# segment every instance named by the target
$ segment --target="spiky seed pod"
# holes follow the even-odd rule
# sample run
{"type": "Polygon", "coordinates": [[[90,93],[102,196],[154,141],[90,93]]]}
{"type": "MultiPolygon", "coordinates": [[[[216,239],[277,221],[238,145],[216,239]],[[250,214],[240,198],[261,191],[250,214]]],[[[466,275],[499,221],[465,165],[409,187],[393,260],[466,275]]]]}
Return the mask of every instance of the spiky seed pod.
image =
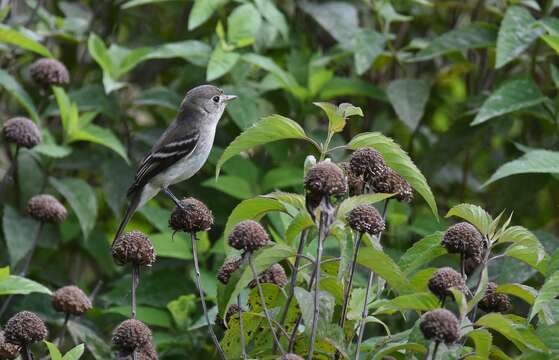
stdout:
{"type": "Polygon", "coordinates": [[[82,315],[92,308],[91,302],[85,293],[78,287],[70,285],[61,288],[54,292],[52,296],[52,305],[55,310],[76,316],[80,316],[82,315]]]}
{"type": "Polygon", "coordinates": [[[70,80],[69,73],[65,65],[58,61],[58,60],[46,58],[42,58],[34,62],[29,68],[31,77],[35,83],[43,87],[47,87],[51,85],[58,86],[62,86],[68,84],[70,80]]]}
{"type": "Polygon", "coordinates": [[[9,360],[16,359],[19,355],[20,351],[20,347],[7,341],[5,337],[4,333],[5,332],[0,330],[0,359],[4,359],[9,360]]]}
{"type": "Polygon", "coordinates": [[[215,321],[223,330],[227,329],[227,325],[230,321],[232,317],[236,314],[240,313],[240,309],[242,309],[237,305],[239,304],[232,304],[228,309],[225,317],[226,321],[218,314],[215,321]]]}
{"type": "Polygon", "coordinates": [[[150,266],[155,262],[156,256],[155,250],[150,240],[146,235],[139,231],[132,231],[123,234],[115,241],[112,247],[112,254],[113,258],[117,264],[122,265],[129,263],[132,263],[136,265],[150,266]]]}
{"type": "Polygon", "coordinates": [[[350,167],[352,172],[357,175],[362,175],[366,181],[382,176],[386,173],[387,169],[383,156],[378,151],[371,148],[361,148],[355,151],[354,151],[350,159],[350,167]]]}
{"type": "Polygon", "coordinates": [[[15,117],[6,121],[3,126],[3,133],[5,138],[8,143],[12,143],[25,148],[32,148],[41,142],[41,132],[35,123],[30,119],[23,117],[15,117]]]}
{"type": "Polygon", "coordinates": [[[363,204],[356,207],[349,212],[347,216],[347,221],[350,227],[355,231],[359,233],[367,233],[371,235],[376,235],[385,230],[385,222],[382,217],[378,211],[373,205],[363,204]]]}
{"type": "Polygon", "coordinates": [[[6,324],[4,330],[5,339],[10,343],[18,345],[25,346],[46,339],[48,335],[48,331],[42,319],[34,313],[29,311],[23,311],[16,314],[9,319],[6,324]]]}
{"type": "Polygon", "coordinates": [[[497,286],[499,285],[493,282],[489,282],[484,296],[479,303],[479,307],[483,310],[487,312],[506,312],[510,310],[512,306],[509,296],[506,294],[496,292],[497,286]]]}
{"type": "Polygon", "coordinates": [[[128,319],[119,324],[113,331],[112,340],[115,347],[122,352],[127,354],[131,353],[135,350],[141,348],[152,341],[152,335],[151,330],[141,321],[133,319],[128,319]]]}
{"type": "Polygon", "coordinates": [[[351,169],[349,162],[340,162],[340,167],[344,172],[347,178],[349,196],[353,196],[360,195],[364,193],[365,184],[362,176],[356,175],[351,169]]]}
{"type": "Polygon", "coordinates": [[[459,338],[459,324],[455,315],[447,309],[435,309],[424,314],[420,324],[420,329],[426,339],[443,342],[446,344],[451,344],[456,342],[459,338]]]}
{"type": "Polygon", "coordinates": [[[60,224],[64,221],[67,215],[67,210],[54,196],[47,194],[33,196],[27,203],[27,212],[31,217],[40,222],[60,224]]]}
{"type": "Polygon", "coordinates": [[[332,162],[328,161],[322,161],[313,166],[308,172],[304,180],[304,185],[307,192],[318,197],[324,197],[342,195],[347,191],[347,183],[344,175],[342,169],[332,162]]]}
{"type": "Polygon", "coordinates": [[[397,173],[391,169],[387,167],[385,174],[374,178],[370,181],[372,186],[376,192],[383,193],[395,193],[394,198],[401,202],[410,203],[413,199],[413,190],[409,182],[397,173]]]}
{"type": "Polygon", "coordinates": [[[211,210],[202,202],[194,198],[190,197],[188,198],[184,198],[180,201],[182,208],[177,206],[171,215],[169,222],[170,227],[175,231],[182,231],[190,233],[209,230],[214,225],[214,219],[211,210]]]}
{"type": "Polygon", "coordinates": [[[152,342],[149,342],[136,350],[136,360],[158,360],[158,356],[155,347],[152,342]]]}
{"type": "Polygon", "coordinates": [[[483,251],[483,238],[479,231],[472,225],[466,222],[460,222],[449,227],[443,236],[442,245],[446,248],[449,253],[460,253],[472,258],[481,260],[481,255],[483,251]]]}
{"type": "MultiPolygon", "coordinates": [[[[284,287],[288,283],[288,279],[284,269],[280,264],[277,263],[272,265],[258,276],[259,283],[262,284],[267,283],[271,283],[276,285],[280,287],[284,287]]],[[[252,280],[249,284],[249,288],[252,288],[256,287],[256,281],[252,280]]]]}
{"type": "Polygon", "coordinates": [[[287,353],[277,358],[276,360],[304,360],[304,358],[294,353],[287,353]]]}
{"type": "Polygon", "coordinates": [[[269,236],[263,227],[258,222],[251,220],[246,220],[239,223],[235,226],[228,239],[229,245],[236,249],[252,252],[261,248],[267,244],[269,240],[269,236]]]}
{"type": "Polygon", "coordinates": [[[239,269],[242,263],[242,258],[239,256],[235,256],[233,257],[227,258],[219,269],[216,276],[219,281],[224,284],[227,284],[233,273],[239,269]]]}
{"type": "Polygon", "coordinates": [[[430,291],[439,297],[442,298],[448,295],[452,295],[450,289],[454,287],[461,291],[465,291],[465,282],[460,273],[449,267],[444,267],[437,270],[432,276],[428,282],[428,287],[430,291]]]}

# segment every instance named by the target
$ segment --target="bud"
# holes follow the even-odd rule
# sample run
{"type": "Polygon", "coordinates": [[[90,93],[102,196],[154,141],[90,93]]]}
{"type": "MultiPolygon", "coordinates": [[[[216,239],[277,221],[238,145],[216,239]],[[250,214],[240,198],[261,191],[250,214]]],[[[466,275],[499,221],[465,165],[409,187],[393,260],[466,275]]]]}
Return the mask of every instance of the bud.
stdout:
{"type": "Polygon", "coordinates": [[[113,330],[112,341],[115,347],[125,354],[129,354],[143,347],[147,344],[151,343],[152,337],[151,330],[145,324],[138,320],[132,319],[124,321],[113,330]]]}
{"type": "Polygon", "coordinates": [[[459,324],[455,315],[451,312],[445,309],[435,309],[424,314],[420,324],[420,329],[426,339],[445,343],[446,344],[454,344],[459,338],[459,324]]]}
{"type": "Polygon", "coordinates": [[[269,236],[263,227],[258,222],[251,220],[246,220],[237,224],[229,236],[228,241],[229,241],[229,245],[238,250],[244,250],[252,252],[261,248],[267,244],[269,240],[269,236]]]}
{"type": "Polygon", "coordinates": [[[117,264],[122,265],[129,263],[132,263],[136,265],[151,266],[155,261],[156,257],[155,250],[149,238],[144,234],[139,231],[133,231],[122,234],[118,239],[116,239],[112,247],[112,254],[113,258],[117,264]]]}
{"type": "Polygon", "coordinates": [[[21,147],[28,148],[32,148],[41,142],[41,132],[35,123],[31,120],[24,117],[15,117],[6,121],[3,126],[3,133],[5,138],[8,143],[13,143],[21,147]]]}
{"type": "Polygon", "coordinates": [[[80,316],[82,315],[92,308],[91,302],[84,292],[79,288],[75,286],[65,286],[54,292],[52,296],[52,304],[54,309],[60,312],[76,316],[80,316]]]}
{"type": "Polygon", "coordinates": [[[30,74],[34,82],[43,87],[47,87],[51,85],[58,86],[62,86],[68,84],[70,79],[69,73],[65,65],[58,61],[58,60],[46,58],[42,58],[34,62],[30,67],[30,74]]]}
{"type": "Polygon", "coordinates": [[[208,209],[204,203],[194,198],[190,197],[191,198],[185,198],[180,201],[182,208],[177,206],[171,215],[169,222],[170,227],[175,231],[182,231],[192,233],[209,230],[214,225],[214,220],[212,212],[208,209]]]}
{"type": "Polygon", "coordinates": [[[428,286],[429,290],[440,298],[443,298],[448,295],[452,295],[450,288],[456,288],[461,291],[465,291],[465,284],[464,280],[460,274],[452,268],[448,267],[444,267],[437,270],[432,276],[428,282],[428,286]]]}
{"type": "Polygon", "coordinates": [[[483,310],[487,312],[505,312],[509,311],[512,307],[510,299],[508,295],[503,293],[498,293],[496,290],[498,286],[495,282],[489,282],[484,296],[479,303],[479,307],[483,310]]]}
{"type": "Polygon", "coordinates": [[[33,196],[27,203],[27,211],[31,217],[40,222],[60,224],[64,221],[67,215],[67,210],[54,196],[46,194],[33,196]]]}
{"type": "Polygon", "coordinates": [[[23,346],[26,346],[39,341],[45,340],[48,335],[48,331],[43,321],[34,313],[27,311],[23,311],[13,315],[7,322],[4,331],[5,339],[10,343],[23,346]]]}
{"type": "Polygon", "coordinates": [[[356,207],[349,212],[347,216],[347,221],[350,227],[355,231],[359,233],[367,233],[371,235],[377,235],[385,229],[385,222],[380,214],[374,206],[366,204],[364,204],[356,207]]]}

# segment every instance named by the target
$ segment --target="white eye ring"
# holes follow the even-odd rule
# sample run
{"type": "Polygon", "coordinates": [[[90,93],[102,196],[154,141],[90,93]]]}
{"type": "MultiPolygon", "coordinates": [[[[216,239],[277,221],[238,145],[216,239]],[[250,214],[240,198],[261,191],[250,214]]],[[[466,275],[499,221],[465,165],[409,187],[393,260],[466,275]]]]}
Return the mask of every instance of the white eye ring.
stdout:
{"type": "Polygon", "coordinates": [[[211,99],[216,103],[218,103],[220,98],[219,96],[215,96],[211,99]]]}

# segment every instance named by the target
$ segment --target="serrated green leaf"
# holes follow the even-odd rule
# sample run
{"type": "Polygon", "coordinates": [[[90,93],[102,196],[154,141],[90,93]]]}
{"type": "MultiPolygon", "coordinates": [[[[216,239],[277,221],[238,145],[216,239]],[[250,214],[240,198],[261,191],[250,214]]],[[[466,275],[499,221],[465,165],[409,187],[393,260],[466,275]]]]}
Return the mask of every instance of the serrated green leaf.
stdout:
{"type": "Polygon", "coordinates": [[[341,132],[344,128],[346,124],[347,118],[351,116],[359,116],[363,117],[363,113],[361,109],[352,105],[348,103],[343,103],[338,106],[330,103],[322,102],[315,102],[314,104],[322,109],[326,114],[328,118],[329,122],[329,133],[334,133],[341,132]]]}
{"type": "Polygon", "coordinates": [[[515,296],[523,300],[532,306],[538,294],[538,291],[530,286],[522,284],[514,283],[509,283],[507,284],[501,284],[497,287],[496,292],[498,293],[502,293],[515,296]]]}
{"type": "Polygon", "coordinates": [[[396,291],[400,293],[405,293],[410,292],[411,286],[399,266],[387,255],[382,251],[369,247],[361,250],[358,256],[357,262],[361,265],[373,271],[382,278],[387,281],[390,286],[396,291]]]}
{"type": "Polygon", "coordinates": [[[559,296],[559,271],[557,271],[549,276],[546,280],[535,299],[534,303],[530,312],[529,319],[530,321],[542,310],[545,305],[551,301],[556,297],[559,296]]]}
{"type": "Polygon", "coordinates": [[[427,236],[416,242],[409,248],[406,251],[399,260],[399,265],[402,269],[405,275],[409,275],[436,258],[443,255],[447,252],[441,244],[443,233],[441,232],[437,232],[427,236]]]}
{"type": "Polygon", "coordinates": [[[429,97],[431,83],[427,80],[419,79],[398,79],[391,82],[388,86],[386,93],[399,119],[413,131],[418,126],[420,121],[423,116],[426,104],[429,97]]]}
{"type": "Polygon", "coordinates": [[[485,210],[479,206],[471,204],[460,204],[453,207],[449,210],[445,217],[449,217],[453,216],[461,218],[465,220],[475,226],[483,235],[487,235],[489,232],[491,224],[493,220],[489,214],[485,210]]]}
{"type": "Polygon", "coordinates": [[[37,41],[33,39],[23,32],[0,24],[0,43],[6,43],[11,44],[36,53],[49,58],[53,57],[49,50],[37,41]]]}
{"type": "Polygon", "coordinates": [[[484,187],[498,180],[514,175],[528,173],[540,173],[559,174],[559,152],[544,150],[534,150],[529,152],[517,159],[504,164],[482,185],[484,187]]]}
{"type": "Polygon", "coordinates": [[[28,113],[34,122],[37,123],[39,122],[39,116],[36,109],[32,99],[21,85],[17,81],[17,80],[4,70],[0,69],[0,84],[5,90],[11,94],[28,113]]]}

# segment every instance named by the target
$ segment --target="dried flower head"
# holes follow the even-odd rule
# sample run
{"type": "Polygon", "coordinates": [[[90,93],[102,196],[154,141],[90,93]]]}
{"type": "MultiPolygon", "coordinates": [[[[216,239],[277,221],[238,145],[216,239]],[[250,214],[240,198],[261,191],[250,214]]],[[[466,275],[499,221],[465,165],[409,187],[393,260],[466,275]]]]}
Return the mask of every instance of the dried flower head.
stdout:
{"type": "Polygon", "coordinates": [[[58,224],[63,222],[67,215],[67,210],[54,196],[47,194],[33,196],[27,203],[27,211],[30,216],[36,220],[41,222],[58,224]]]}
{"type": "Polygon", "coordinates": [[[218,314],[216,317],[216,324],[217,324],[224,329],[227,329],[227,325],[230,321],[233,316],[240,313],[241,308],[236,304],[232,304],[228,309],[226,313],[225,320],[218,314]]]}
{"type": "Polygon", "coordinates": [[[460,274],[452,268],[448,267],[444,267],[437,270],[432,276],[428,282],[428,287],[430,291],[439,297],[443,298],[448,295],[452,295],[450,289],[454,287],[461,291],[465,291],[465,284],[464,280],[460,274]]]}
{"type": "Polygon", "coordinates": [[[191,198],[185,198],[180,201],[182,208],[177,206],[171,215],[169,222],[170,227],[175,231],[182,231],[190,233],[209,230],[214,225],[214,220],[212,212],[208,209],[204,203],[194,198],[190,197],[191,198]]]}
{"type": "Polygon", "coordinates": [[[155,250],[150,240],[146,235],[139,231],[133,231],[122,234],[118,239],[116,239],[112,247],[112,254],[113,258],[117,264],[122,265],[129,263],[132,263],[136,265],[151,266],[155,261],[156,257],[155,250]]]}
{"type": "Polygon", "coordinates": [[[247,220],[239,223],[235,226],[228,239],[229,245],[238,250],[244,250],[252,252],[261,248],[267,244],[269,240],[269,236],[263,227],[258,222],[251,220],[247,220]]]}
{"type": "Polygon", "coordinates": [[[233,273],[239,269],[242,263],[242,258],[239,256],[232,256],[234,257],[227,258],[219,269],[216,276],[219,281],[224,284],[227,284],[233,273]]]}
{"type": "Polygon", "coordinates": [[[324,197],[342,195],[347,191],[347,183],[343,171],[337,165],[330,161],[322,161],[313,166],[308,172],[304,180],[304,185],[307,192],[320,197],[324,197]]]}
{"type": "Polygon", "coordinates": [[[443,236],[442,245],[446,248],[449,253],[461,253],[471,258],[480,259],[483,251],[483,238],[479,231],[472,225],[466,222],[460,222],[449,227],[443,236]]]}
{"type": "Polygon", "coordinates": [[[124,321],[114,329],[112,337],[112,342],[117,349],[126,354],[132,353],[135,350],[143,347],[147,344],[151,343],[152,337],[151,330],[141,321],[133,319],[129,319],[124,321]]]}
{"type": "Polygon", "coordinates": [[[48,335],[48,331],[42,319],[34,313],[29,311],[23,311],[13,315],[7,322],[4,331],[5,338],[9,343],[24,346],[46,339],[48,335]]]}
{"type": "Polygon", "coordinates": [[[294,353],[287,353],[277,358],[276,360],[304,360],[304,358],[294,353]]]}
{"type": "MultiPolygon", "coordinates": [[[[284,269],[280,264],[277,263],[272,265],[258,276],[259,284],[267,283],[271,283],[276,285],[280,287],[284,287],[288,283],[288,279],[284,269]]],[[[252,288],[256,287],[256,281],[252,280],[248,286],[252,288]]]]}
{"type": "Polygon", "coordinates": [[[484,296],[479,303],[479,307],[483,310],[487,312],[506,312],[510,310],[512,306],[510,299],[508,295],[503,293],[498,293],[496,290],[499,285],[493,282],[489,282],[484,296]]]}
{"type": "Polygon", "coordinates": [[[355,151],[354,151],[350,159],[350,164],[351,170],[354,174],[363,176],[366,181],[382,176],[386,173],[387,169],[383,156],[378,151],[371,148],[361,148],[355,151]]]}
{"type": "Polygon", "coordinates": [[[396,194],[394,198],[402,202],[410,203],[413,199],[413,190],[409,182],[397,173],[391,169],[387,167],[385,174],[381,176],[376,177],[371,180],[371,184],[375,191],[381,193],[392,193],[396,194]]]}
{"type": "Polygon", "coordinates": [[[365,183],[363,179],[363,176],[357,175],[352,171],[349,162],[343,162],[339,164],[346,176],[347,180],[349,196],[353,196],[360,195],[364,193],[365,183]]]}
{"type": "Polygon", "coordinates": [[[136,356],[136,360],[158,360],[158,356],[155,347],[152,342],[148,342],[148,343],[144,345],[137,349],[135,354],[136,356]]]}
{"type": "Polygon", "coordinates": [[[76,316],[80,316],[82,315],[92,308],[91,302],[84,292],[79,288],[75,286],[65,286],[54,292],[52,296],[52,305],[55,310],[76,316]]]}
{"type": "Polygon", "coordinates": [[[34,62],[30,67],[30,74],[34,82],[43,87],[47,87],[51,85],[60,86],[68,84],[70,80],[69,72],[68,71],[64,64],[55,59],[43,58],[34,62]]]}
{"type": "Polygon", "coordinates": [[[380,214],[374,206],[366,204],[363,204],[356,207],[349,212],[347,216],[347,221],[350,227],[355,231],[359,233],[367,233],[371,235],[376,235],[385,230],[385,222],[380,214]]]}
{"type": "Polygon", "coordinates": [[[426,313],[421,320],[420,325],[420,329],[426,339],[442,342],[449,344],[455,343],[459,338],[459,324],[455,315],[447,309],[436,309],[426,313]]]}
{"type": "Polygon", "coordinates": [[[19,355],[20,351],[20,347],[7,341],[5,338],[4,331],[0,331],[0,359],[4,359],[9,360],[16,359],[19,355]]]}
{"type": "Polygon", "coordinates": [[[465,274],[469,276],[474,273],[474,272],[479,266],[483,260],[483,258],[484,254],[482,252],[481,256],[466,257],[464,261],[464,266],[465,274]]]}
{"type": "Polygon", "coordinates": [[[32,148],[41,142],[41,132],[36,124],[30,119],[23,117],[15,117],[6,121],[3,126],[3,133],[7,142],[15,144],[21,147],[32,148]]]}

